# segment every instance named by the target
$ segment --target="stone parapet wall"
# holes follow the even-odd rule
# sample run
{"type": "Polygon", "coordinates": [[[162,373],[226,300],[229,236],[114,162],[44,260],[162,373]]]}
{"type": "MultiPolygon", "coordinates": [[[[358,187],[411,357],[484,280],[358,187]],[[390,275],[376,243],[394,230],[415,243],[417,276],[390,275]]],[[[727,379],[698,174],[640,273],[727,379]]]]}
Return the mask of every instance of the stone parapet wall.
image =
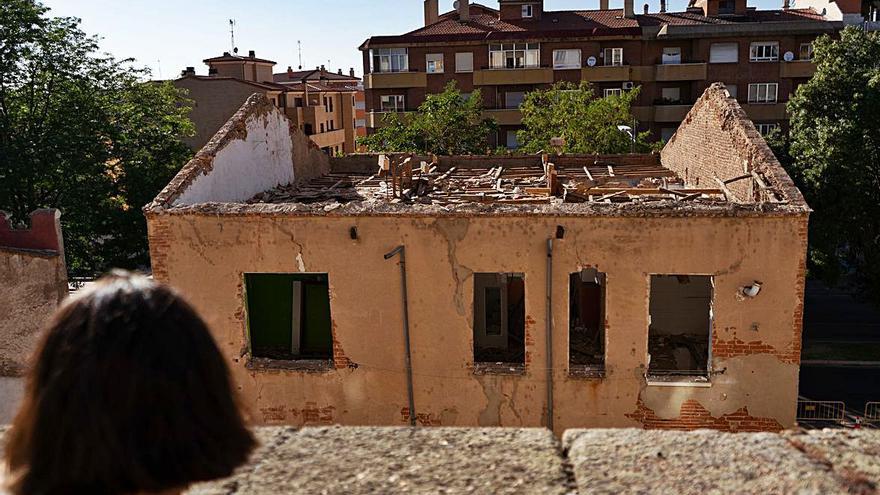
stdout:
{"type": "Polygon", "coordinates": [[[647,431],[635,429],[569,430],[560,442],[546,429],[498,429],[329,427],[325,428],[261,428],[256,432],[262,444],[250,462],[229,479],[191,487],[189,495],[305,493],[349,494],[386,493],[592,494],[642,493],[646,494],[841,493],[875,494],[880,477],[880,463],[875,462],[880,448],[880,431],[833,430],[801,432],[729,434],[704,430],[692,432],[647,431]]]}

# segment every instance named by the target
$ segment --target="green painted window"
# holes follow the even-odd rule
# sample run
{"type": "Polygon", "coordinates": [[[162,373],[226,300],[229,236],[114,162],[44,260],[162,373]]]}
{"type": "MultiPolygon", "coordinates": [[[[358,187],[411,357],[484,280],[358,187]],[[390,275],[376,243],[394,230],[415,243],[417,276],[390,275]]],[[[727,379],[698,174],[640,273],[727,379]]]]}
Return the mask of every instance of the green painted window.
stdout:
{"type": "Polygon", "coordinates": [[[320,359],[332,359],[332,342],[328,275],[324,274],[263,274],[251,273],[245,275],[248,325],[252,357],[285,360],[320,359]]]}

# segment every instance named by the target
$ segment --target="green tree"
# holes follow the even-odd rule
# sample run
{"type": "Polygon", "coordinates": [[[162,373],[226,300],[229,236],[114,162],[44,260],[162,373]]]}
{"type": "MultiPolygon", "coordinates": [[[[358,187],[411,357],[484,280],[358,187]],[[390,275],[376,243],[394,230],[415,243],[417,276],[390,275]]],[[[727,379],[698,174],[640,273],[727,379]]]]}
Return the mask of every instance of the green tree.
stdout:
{"type": "MultiPolygon", "coordinates": [[[[632,149],[632,137],[617,127],[621,125],[632,127],[634,120],[631,113],[631,106],[638,96],[639,88],[619,94],[597,99],[590,84],[585,82],[578,85],[567,82],[561,82],[548,89],[528,92],[521,107],[523,116],[522,121],[525,128],[518,133],[520,149],[529,153],[552,149],[551,138],[561,138],[565,140],[564,153],[629,153],[632,149]]],[[[653,147],[648,141],[650,132],[643,132],[636,136],[636,152],[650,151],[653,147]]]]}
{"type": "Polygon", "coordinates": [[[393,112],[384,117],[383,126],[371,135],[359,140],[359,144],[374,152],[408,152],[431,153],[442,155],[478,154],[485,153],[489,145],[488,140],[490,135],[498,129],[494,120],[484,118],[481,92],[477,89],[467,97],[463,96],[457,87],[455,81],[451,81],[441,93],[429,95],[415,112],[402,118],[393,112]]]}
{"type": "Polygon", "coordinates": [[[169,83],[148,83],[146,70],[132,68],[132,60],[119,60],[99,52],[98,39],[81,32],[78,19],[48,16],[48,9],[33,0],[4,0],[0,5],[0,209],[11,212],[14,222],[25,222],[33,209],[52,206],[61,209],[68,265],[72,275],[89,275],[115,266],[132,268],[149,264],[145,222],[141,209],[170,179],[192,153],[179,139],[194,132],[180,93],[169,83]]]}
{"type": "Polygon", "coordinates": [[[863,285],[874,300],[880,302],[880,33],[868,33],[855,28],[846,28],[836,41],[825,35],[814,42],[814,53],[817,69],[812,79],[799,87],[788,105],[791,122],[789,150],[785,139],[775,139],[777,150],[814,211],[810,223],[810,272],[833,284],[843,275],[854,275],[856,281],[863,285]]]}

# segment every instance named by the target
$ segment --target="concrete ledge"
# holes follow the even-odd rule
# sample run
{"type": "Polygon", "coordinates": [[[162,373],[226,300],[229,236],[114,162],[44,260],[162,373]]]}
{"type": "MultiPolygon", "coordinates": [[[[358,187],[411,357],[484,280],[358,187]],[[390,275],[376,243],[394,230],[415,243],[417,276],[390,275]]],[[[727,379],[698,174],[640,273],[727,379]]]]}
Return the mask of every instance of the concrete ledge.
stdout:
{"type": "Polygon", "coordinates": [[[446,428],[332,427],[328,428],[265,428],[258,431],[262,445],[251,463],[230,479],[193,487],[189,495],[309,493],[346,494],[399,493],[425,493],[562,494],[574,492],[566,472],[558,443],[549,430],[484,428],[480,429],[446,428]]]}
{"type": "MultiPolygon", "coordinates": [[[[874,494],[880,485],[880,430],[836,430],[730,434],[706,430],[688,432],[628,429],[569,430],[563,437],[564,450],[547,429],[343,427],[303,428],[267,427],[255,430],[261,444],[249,463],[228,479],[192,486],[187,495],[311,493],[336,494],[408,493],[547,494],[601,494],[642,493],[646,494],[839,493],[874,494]]],[[[0,440],[5,428],[0,424],[0,440]]]]}

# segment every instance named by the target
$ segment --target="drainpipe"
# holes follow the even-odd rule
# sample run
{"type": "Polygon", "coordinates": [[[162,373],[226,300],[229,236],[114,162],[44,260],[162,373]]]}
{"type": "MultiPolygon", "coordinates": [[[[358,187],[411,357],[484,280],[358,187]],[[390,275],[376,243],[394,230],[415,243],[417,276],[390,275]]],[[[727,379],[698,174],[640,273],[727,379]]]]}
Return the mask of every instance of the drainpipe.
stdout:
{"type": "Polygon", "coordinates": [[[387,260],[399,254],[400,258],[399,266],[400,267],[402,292],[403,314],[403,324],[405,347],[405,365],[407,377],[407,387],[410,422],[411,426],[416,426],[416,413],[414,403],[413,378],[408,310],[408,302],[405,259],[405,246],[401,245],[383,256],[387,260]]]}
{"type": "Polygon", "coordinates": [[[547,361],[547,401],[548,419],[547,426],[552,432],[554,423],[553,392],[553,358],[552,335],[552,268],[553,246],[553,238],[547,239],[547,262],[546,285],[547,296],[546,319],[546,349],[547,361]]]}

